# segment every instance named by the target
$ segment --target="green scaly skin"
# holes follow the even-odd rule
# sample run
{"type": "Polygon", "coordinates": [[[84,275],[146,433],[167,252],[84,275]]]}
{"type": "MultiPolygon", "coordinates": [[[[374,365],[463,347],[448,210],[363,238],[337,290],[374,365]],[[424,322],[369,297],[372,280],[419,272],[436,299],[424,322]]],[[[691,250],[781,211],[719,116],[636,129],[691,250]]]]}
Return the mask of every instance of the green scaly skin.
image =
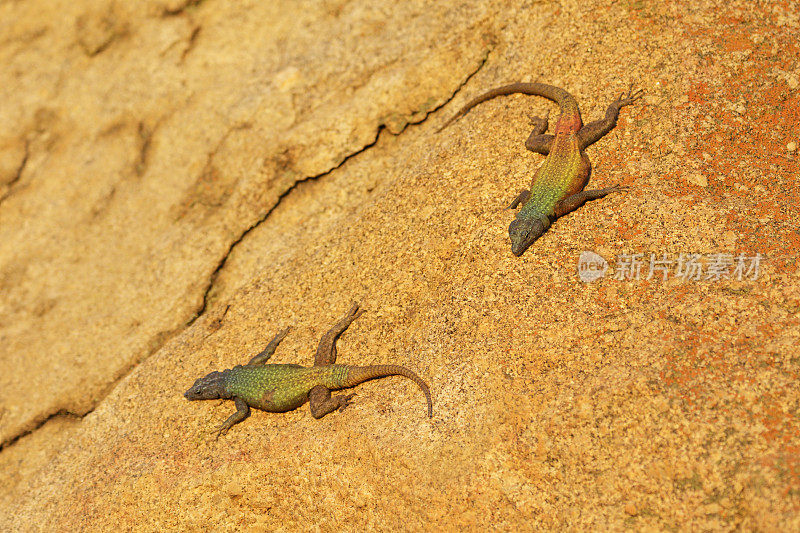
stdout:
{"type": "Polygon", "coordinates": [[[354,387],[368,380],[395,375],[407,377],[416,382],[428,397],[427,385],[415,374],[402,366],[392,365],[355,366],[335,364],[316,367],[306,367],[288,364],[267,364],[265,365],[239,365],[231,369],[223,371],[225,393],[228,398],[240,398],[251,407],[270,412],[286,412],[298,408],[307,401],[311,390],[320,385],[331,390],[339,390],[354,387]]]}
{"type": "Polygon", "coordinates": [[[577,102],[571,94],[560,88],[540,83],[515,83],[494,89],[468,102],[458,113],[442,126],[440,130],[467,113],[473,107],[497,96],[515,94],[538,95],[556,102],[562,110],[555,126],[553,135],[547,135],[547,117],[532,119],[535,128],[525,143],[529,150],[548,156],[533,178],[530,190],[523,190],[509,207],[513,208],[522,203],[522,207],[508,228],[514,255],[519,256],[537,239],[546,232],[554,220],[578,208],[586,202],[625,189],[617,186],[596,190],[584,191],[591,172],[591,163],[583,150],[601,138],[615,126],[621,108],[633,103],[641,97],[643,91],[627,92],[608,107],[605,118],[583,125],[577,102]]]}
{"type": "Polygon", "coordinates": [[[309,401],[312,414],[315,418],[320,418],[331,412],[348,406],[354,394],[332,397],[330,391],[353,387],[366,381],[393,375],[402,376],[412,380],[421,388],[426,397],[429,417],[432,417],[432,401],[427,384],[412,371],[402,366],[389,365],[356,366],[335,364],[336,352],[336,341],[341,334],[360,314],[355,304],[347,314],[323,336],[317,351],[314,366],[309,367],[293,364],[265,364],[289,330],[285,330],[277,334],[265,349],[246,365],[239,365],[221,372],[213,372],[197,380],[184,395],[188,400],[233,399],[238,410],[218,428],[218,436],[224,434],[233,426],[249,416],[251,407],[270,412],[285,412],[293,410],[309,401]]]}

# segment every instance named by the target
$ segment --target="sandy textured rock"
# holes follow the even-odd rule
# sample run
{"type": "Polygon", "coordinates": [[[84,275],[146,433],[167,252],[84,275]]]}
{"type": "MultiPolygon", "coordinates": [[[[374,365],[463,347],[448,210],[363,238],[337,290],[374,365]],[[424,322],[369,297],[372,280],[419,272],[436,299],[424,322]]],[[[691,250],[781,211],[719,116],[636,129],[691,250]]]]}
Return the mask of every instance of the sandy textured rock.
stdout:
{"type": "MultiPolygon", "coordinates": [[[[377,11],[364,8],[311,3],[295,13],[257,3],[224,13],[225,6],[204,5],[173,15],[174,6],[151,5],[129,13],[113,3],[61,6],[43,23],[40,8],[20,3],[4,3],[2,20],[10,20],[3,78],[15,79],[18,85],[4,88],[0,139],[9,138],[1,160],[5,191],[0,209],[0,285],[3,295],[0,323],[6,341],[0,368],[0,401],[4,414],[0,440],[7,441],[57,412],[85,414],[108,392],[110,386],[203,311],[205,290],[229,249],[248,228],[258,223],[296,182],[324,173],[373,142],[382,125],[398,133],[448,98],[469,71],[478,68],[487,50],[477,38],[470,50],[445,49],[431,61],[421,62],[407,52],[433,39],[432,21],[418,13],[419,7],[397,8],[396,16],[416,20],[415,32],[402,42],[377,11]],[[351,25],[361,28],[336,49],[323,42],[315,28],[327,25],[331,32],[347,32],[351,25]],[[461,62],[463,71],[444,68],[461,62]]],[[[481,10],[456,13],[462,24],[481,10]]],[[[440,19],[449,20],[452,10],[440,9],[440,19]]],[[[399,33],[415,27],[410,21],[399,33]]]]}
{"type": "Polygon", "coordinates": [[[790,75],[799,69],[797,3],[773,5],[700,3],[486,2],[444,7],[441,2],[306,2],[291,9],[263,2],[0,2],[0,92],[0,472],[2,476],[0,530],[268,530],[557,528],[797,530],[800,483],[797,473],[800,276],[798,272],[797,155],[784,147],[800,135],[800,94],[790,75]],[[484,104],[439,134],[435,130],[459,105],[486,88],[514,80],[543,80],[575,93],[588,122],[632,82],[647,90],[645,101],[623,110],[618,127],[590,150],[594,185],[629,184],[631,192],[594,202],[559,221],[520,259],[509,253],[506,206],[542,159],[524,150],[529,115],[555,108],[538,97],[509,97],[484,104]],[[367,311],[339,341],[341,363],[404,363],[428,379],[434,396],[434,419],[428,420],[414,384],[391,378],[361,385],[354,406],[316,421],[305,408],[281,416],[259,412],[218,441],[207,433],[233,410],[232,404],[188,403],[180,395],[199,375],[248,360],[283,326],[294,325],[274,360],[310,364],[318,338],[356,299],[367,311]],[[719,280],[649,277],[650,255],[712,254],[763,255],[758,274],[719,280]],[[584,284],[577,276],[577,259],[583,250],[597,251],[611,263],[606,279],[584,284]],[[642,253],[639,275],[618,268],[642,253]]]}

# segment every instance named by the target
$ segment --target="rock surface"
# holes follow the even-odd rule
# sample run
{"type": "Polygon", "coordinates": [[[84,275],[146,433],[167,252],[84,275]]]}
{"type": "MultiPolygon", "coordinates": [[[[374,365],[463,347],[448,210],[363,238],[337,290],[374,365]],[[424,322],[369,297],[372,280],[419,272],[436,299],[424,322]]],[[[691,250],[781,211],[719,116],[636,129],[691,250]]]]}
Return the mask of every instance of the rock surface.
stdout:
{"type": "Polygon", "coordinates": [[[488,528],[800,529],[800,404],[796,393],[800,361],[797,183],[799,155],[785,147],[800,140],[800,22],[796,1],[758,7],[755,3],[611,2],[296,2],[143,1],[0,2],[0,87],[0,455],[1,530],[291,530],[488,528]],[[524,150],[529,116],[556,109],[542,98],[516,96],[487,102],[439,134],[435,130],[467,99],[502,82],[537,80],[563,86],[575,95],[588,122],[632,83],[647,90],[644,101],[623,110],[618,127],[588,151],[595,170],[589,187],[626,184],[631,192],[597,201],[560,220],[521,258],[511,256],[506,229],[514,214],[502,209],[528,181],[541,157],[524,150]],[[360,385],[354,406],[316,421],[305,407],[284,415],[257,412],[218,441],[207,432],[234,410],[230,403],[186,403],[181,394],[199,375],[246,361],[286,324],[294,326],[274,361],[310,364],[318,338],[355,300],[367,311],[338,343],[341,363],[402,363],[427,378],[434,396],[434,418],[428,421],[415,386],[396,377],[360,385]],[[650,272],[651,254],[676,260],[693,254],[761,257],[758,271],[714,280],[707,260],[701,279],[650,272]],[[578,256],[588,249],[611,262],[605,279],[583,284],[577,274],[578,256]]]}

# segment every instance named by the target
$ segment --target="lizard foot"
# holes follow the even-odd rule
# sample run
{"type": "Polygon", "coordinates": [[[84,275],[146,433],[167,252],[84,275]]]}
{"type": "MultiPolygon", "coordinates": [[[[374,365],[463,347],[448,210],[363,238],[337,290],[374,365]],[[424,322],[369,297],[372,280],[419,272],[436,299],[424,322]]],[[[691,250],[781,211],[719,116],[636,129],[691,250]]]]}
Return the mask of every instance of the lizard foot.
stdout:
{"type": "Polygon", "coordinates": [[[613,192],[627,192],[632,188],[630,187],[631,186],[618,184],[608,188],[610,193],[613,192]]]}
{"type": "Polygon", "coordinates": [[[218,440],[222,436],[226,434],[230,428],[224,424],[220,425],[206,432],[211,435],[215,435],[215,440],[218,440]]]}
{"type": "Polygon", "coordinates": [[[616,102],[620,107],[632,104],[643,96],[645,90],[641,89],[633,90],[633,84],[631,84],[628,91],[620,95],[616,102]]]}
{"type": "Polygon", "coordinates": [[[275,337],[273,341],[274,342],[278,343],[284,339],[287,336],[291,329],[291,326],[287,326],[284,330],[280,331],[275,337]]]}
{"type": "Polygon", "coordinates": [[[538,131],[543,132],[547,130],[547,126],[549,121],[550,110],[548,109],[544,117],[541,117],[530,114],[528,115],[529,123],[538,131]]]}
{"type": "Polygon", "coordinates": [[[352,317],[352,321],[359,317],[364,313],[364,310],[358,308],[358,303],[354,301],[352,306],[350,306],[350,311],[347,311],[347,315],[348,317],[352,317]]]}
{"type": "Polygon", "coordinates": [[[350,323],[356,320],[364,311],[359,309],[359,305],[357,302],[353,302],[350,309],[348,310],[346,314],[342,319],[343,320],[347,319],[350,323]]]}
{"type": "Polygon", "coordinates": [[[340,411],[343,410],[352,403],[352,400],[356,393],[354,393],[344,396],[338,396],[337,398],[339,402],[339,406],[338,408],[340,411]]]}

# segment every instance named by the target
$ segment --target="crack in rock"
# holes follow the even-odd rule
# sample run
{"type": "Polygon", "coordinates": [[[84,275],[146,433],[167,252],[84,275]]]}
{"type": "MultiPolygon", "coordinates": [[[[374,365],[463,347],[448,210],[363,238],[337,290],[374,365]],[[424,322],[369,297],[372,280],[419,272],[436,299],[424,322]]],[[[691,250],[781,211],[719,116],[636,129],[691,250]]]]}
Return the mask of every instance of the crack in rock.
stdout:
{"type": "Polygon", "coordinates": [[[23,157],[11,180],[6,183],[7,190],[0,197],[0,204],[12,194],[14,186],[21,178],[30,156],[29,141],[25,141],[24,153],[23,157]]]}
{"type": "MultiPolygon", "coordinates": [[[[377,127],[374,139],[345,157],[341,161],[322,173],[299,179],[279,195],[274,204],[254,223],[232,242],[212,273],[203,294],[202,304],[192,317],[183,325],[172,330],[158,334],[150,342],[152,347],[145,356],[131,363],[105,386],[105,390],[91,407],[81,414],[62,408],[35,420],[33,426],[7,439],[0,444],[0,452],[20,439],[39,429],[52,419],[60,417],[66,417],[81,420],[96,409],[124,378],[143,362],[161,349],[167,341],[193,324],[207,312],[209,305],[209,299],[215,283],[233,251],[249,234],[267,220],[283,201],[291,193],[302,183],[319,180],[341,167],[349,160],[363,153],[376,144],[382,131],[389,128],[388,124],[382,123],[377,127]]],[[[449,96],[439,105],[426,111],[421,111],[410,114],[417,120],[408,122],[396,133],[390,130],[393,135],[398,135],[404,131],[409,124],[421,124],[429,116],[451,102],[460,91],[485,65],[490,51],[487,49],[478,65],[449,96]]],[[[147,154],[153,134],[160,122],[149,132],[143,123],[138,123],[138,133],[141,144],[140,149],[139,168],[145,167],[147,162],[147,154]]],[[[20,167],[10,185],[18,180],[28,159],[28,146],[27,141],[25,155],[20,167]]],[[[241,127],[233,127],[224,137],[241,127]]]]}

